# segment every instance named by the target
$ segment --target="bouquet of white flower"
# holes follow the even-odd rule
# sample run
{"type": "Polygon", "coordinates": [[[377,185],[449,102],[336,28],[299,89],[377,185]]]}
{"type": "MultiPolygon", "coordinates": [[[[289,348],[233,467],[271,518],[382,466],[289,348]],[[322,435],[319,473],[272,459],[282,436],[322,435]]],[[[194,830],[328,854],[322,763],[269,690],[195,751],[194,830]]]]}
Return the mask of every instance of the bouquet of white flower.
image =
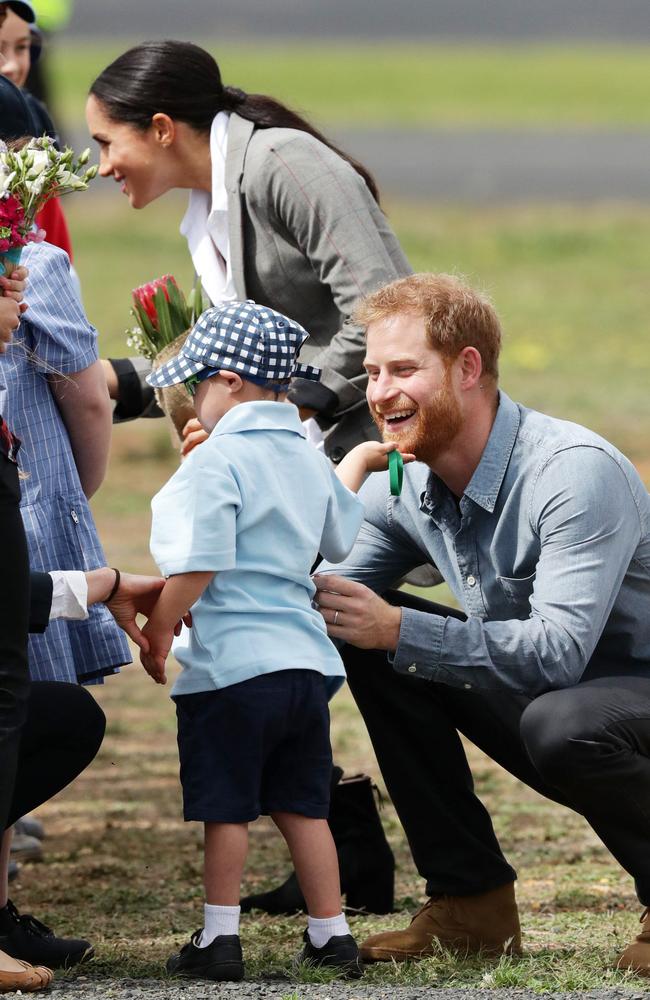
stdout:
{"type": "Polygon", "coordinates": [[[98,166],[86,167],[91,151],[87,150],[75,161],[73,151],[67,147],[62,151],[57,150],[51,138],[44,136],[30,140],[21,150],[11,150],[0,140],[0,274],[9,273],[18,264],[23,246],[27,243],[44,239],[46,234],[34,227],[35,216],[50,198],[74,191],[85,190],[98,171],[98,166]]]}

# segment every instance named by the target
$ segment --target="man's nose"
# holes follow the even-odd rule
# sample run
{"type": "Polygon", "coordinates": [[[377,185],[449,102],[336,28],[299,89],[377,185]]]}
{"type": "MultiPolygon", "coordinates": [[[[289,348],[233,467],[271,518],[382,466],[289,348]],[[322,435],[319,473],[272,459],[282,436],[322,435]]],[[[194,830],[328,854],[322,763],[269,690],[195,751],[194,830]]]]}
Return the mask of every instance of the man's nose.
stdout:
{"type": "Polygon", "coordinates": [[[375,405],[380,405],[395,397],[398,392],[393,380],[389,373],[380,373],[375,379],[370,381],[368,385],[368,400],[375,405]]]}

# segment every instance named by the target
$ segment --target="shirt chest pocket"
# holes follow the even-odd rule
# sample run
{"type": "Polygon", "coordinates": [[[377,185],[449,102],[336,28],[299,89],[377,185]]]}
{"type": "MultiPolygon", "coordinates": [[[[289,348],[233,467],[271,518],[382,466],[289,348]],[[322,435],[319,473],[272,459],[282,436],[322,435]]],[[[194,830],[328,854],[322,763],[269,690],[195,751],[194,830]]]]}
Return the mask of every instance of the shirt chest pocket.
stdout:
{"type": "Polygon", "coordinates": [[[498,576],[497,578],[503,592],[509,603],[517,607],[525,606],[528,609],[530,605],[530,597],[533,591],[536,573],[522,577],[512,577],[498,576]]]}

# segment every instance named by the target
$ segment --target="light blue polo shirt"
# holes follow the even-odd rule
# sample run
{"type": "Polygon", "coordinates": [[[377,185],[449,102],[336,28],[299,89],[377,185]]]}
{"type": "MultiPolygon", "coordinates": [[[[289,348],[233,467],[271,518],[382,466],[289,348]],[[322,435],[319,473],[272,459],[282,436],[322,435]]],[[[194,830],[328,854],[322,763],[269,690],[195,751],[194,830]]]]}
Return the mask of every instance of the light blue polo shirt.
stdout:
{"type": "Polygon", "coordinates": [[[219,689],[265,673],[289,669],[311,669],[331,677],[346,675],[339,654],[328,637],[322,616],[311,605],[315,589],[308,573],[319,552],[332,563],[344,559],[352,547],[363,519],[363,504],[338,479],[325,456],[308,443],[295,405],[272,401],[240,403],[225,414],[206,441],[194,450],[152,501],[151,553],[164,576],[194,571],[214,571],[215,575],[192,609],[193,625],[176,640],[172,651],[183,669],[173,688],[171,696],[219,689]]]}

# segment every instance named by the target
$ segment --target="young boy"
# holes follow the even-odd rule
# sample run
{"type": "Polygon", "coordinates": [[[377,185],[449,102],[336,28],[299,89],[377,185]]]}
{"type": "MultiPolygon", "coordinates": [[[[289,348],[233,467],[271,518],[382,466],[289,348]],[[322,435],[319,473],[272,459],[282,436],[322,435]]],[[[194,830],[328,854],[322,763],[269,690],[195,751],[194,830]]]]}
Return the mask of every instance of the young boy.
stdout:
{"type": "MultiPolygon", "coordinates": [[[[153,500],[151,552],[168,581],[144,630],[151,647],[141,662],[156,682],[166,683],[165,666],[177,622],[191,608],[192,624],[173,649],[183,669],[171,693],[176,703],[185,819],[205,822],[205,924],[167,965],[169,971],[213,980],[239,980],[244,970],[238,934],[240,884],[247,851],[248,824],[262,813],[270,814],[288,844],[309,912],[300,961],[339,969],[346,975],[359,978],[364,970],[342,910],[337,855],[327,821],[331,764],[328,694],[343,681],[344,668],[319,612],[313,608],[310,570],[319,553],[333,562],[345,558],[356,537],[364,514],[360,501],[338,480],[326,458],[307,442],[296,408],[284,401],[291,376],[318,379],[319,371],[295,361],[307,334],[301,326],[271,309],[248,301],[206,311],[178,355],[147,378],[155,388],[182,383],[193,393],[197,417],[210,436],[187,459],[153,500]]],[[[386,468],[389,446],[368,442],[374,457],[352,457],[345,463],[351,485],[356,489],[370,467],[386,468]]]]}

